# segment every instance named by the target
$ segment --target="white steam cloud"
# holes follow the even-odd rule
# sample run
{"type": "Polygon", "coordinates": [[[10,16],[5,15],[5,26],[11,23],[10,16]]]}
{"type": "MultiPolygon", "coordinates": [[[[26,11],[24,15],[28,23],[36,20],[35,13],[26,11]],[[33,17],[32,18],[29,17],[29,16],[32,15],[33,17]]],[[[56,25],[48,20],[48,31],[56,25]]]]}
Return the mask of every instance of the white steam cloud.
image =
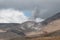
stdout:
{"type": "Polygon", "coordinates": [[[28,19],[24,14],[22,11],[20,11],[12,9],[1,9],[0,12],[0,23],[22,23],[28,20],[28,19]]]}
{"type": "Polygon", "coordinates": [[[45,20],[41,18],[36,18],[35,22],[36,21],[37,22],[41,22],[45,20]]]}

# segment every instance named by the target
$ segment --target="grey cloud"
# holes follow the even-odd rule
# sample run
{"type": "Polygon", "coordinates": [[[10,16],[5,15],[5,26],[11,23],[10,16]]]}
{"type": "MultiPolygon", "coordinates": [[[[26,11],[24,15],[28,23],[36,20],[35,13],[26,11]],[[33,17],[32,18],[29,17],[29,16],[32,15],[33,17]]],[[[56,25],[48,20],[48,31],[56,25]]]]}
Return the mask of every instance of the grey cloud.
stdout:
{"type": "Polygon", "coordinates": [[[5,8],[13,8],[19,10],[32,10],[36,7],[38,7],[38,10],[41,12],[34,14],[35,15],[42,18],[47,18],[53,15],[58,12],[60,12],[60,0],[0,0],[0,9],[5,8]],[[39,15],[36,15],[37,14],[39,15]]]}

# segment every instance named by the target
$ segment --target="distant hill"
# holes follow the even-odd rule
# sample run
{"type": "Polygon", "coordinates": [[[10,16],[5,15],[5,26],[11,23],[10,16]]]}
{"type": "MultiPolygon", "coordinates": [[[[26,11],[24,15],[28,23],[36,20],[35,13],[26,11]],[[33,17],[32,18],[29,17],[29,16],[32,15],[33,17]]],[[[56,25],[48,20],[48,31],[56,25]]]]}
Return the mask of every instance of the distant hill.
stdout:
{"type": "Polygon", "coordinates": [[[42,22],[43,26],[45,23],[46,25],[51,22],[55,20],[60,19],[60,12],[58,13],[57,13],[51,17],[47,18],[46,20],[42,22]]]}

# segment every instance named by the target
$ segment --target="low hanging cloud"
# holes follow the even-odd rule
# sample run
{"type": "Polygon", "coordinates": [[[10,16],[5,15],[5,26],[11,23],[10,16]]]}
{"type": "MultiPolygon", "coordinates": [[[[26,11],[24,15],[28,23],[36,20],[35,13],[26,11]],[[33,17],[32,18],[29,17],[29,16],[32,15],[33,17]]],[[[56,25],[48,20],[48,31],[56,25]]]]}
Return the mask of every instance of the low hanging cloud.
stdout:
{"type": "Polygon", "coordinates": [[[39,22],[44,21],[44,19],[38,18],[34,19],[36,20],[29,19],[29,17],[27,17],[24,13],[24,11],[21,11],[13,9],[9,8],[11,9],[0,9],[0,23],[22,23],[28,21],[32,21],[39,22]]]}
{"type": "Polygon", "coordinates": [[[22,11],[20,11],[12,9],[1,9],[0,12],[0,23],[22,23],[28,20],[28,16],[27,18],[22,11]]]}

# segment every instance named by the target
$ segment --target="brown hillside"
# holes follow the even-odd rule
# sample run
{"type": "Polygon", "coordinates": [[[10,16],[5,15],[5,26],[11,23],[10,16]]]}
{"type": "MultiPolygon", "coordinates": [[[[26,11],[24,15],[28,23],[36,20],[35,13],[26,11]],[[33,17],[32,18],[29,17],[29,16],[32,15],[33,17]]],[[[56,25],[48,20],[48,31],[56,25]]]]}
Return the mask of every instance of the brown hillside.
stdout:
{"type": "Polygon", "coordinates": [[[52,33],[52,32],[60,30],[60,19],[59,19],[57,20],[56,20],[52,22],[50,22],[47,26],[42,29],[43,30],[49,32],[47,33],[52,33]]]}
{"type": "MultiPolygon", "coordinates": [[[[56,20],[55,20],[51,22],[47,25],[42,28],[41,31],[35,32],[33,32],[27,33],[27,37],[31,37],[40,36],[50,35],[49,34],[53,33],[53,34],[57,31],[60,31],[60,19],[56,20]]],[[[60,32],[58,32],[58,33],[59,33],[60,32]]]]}

